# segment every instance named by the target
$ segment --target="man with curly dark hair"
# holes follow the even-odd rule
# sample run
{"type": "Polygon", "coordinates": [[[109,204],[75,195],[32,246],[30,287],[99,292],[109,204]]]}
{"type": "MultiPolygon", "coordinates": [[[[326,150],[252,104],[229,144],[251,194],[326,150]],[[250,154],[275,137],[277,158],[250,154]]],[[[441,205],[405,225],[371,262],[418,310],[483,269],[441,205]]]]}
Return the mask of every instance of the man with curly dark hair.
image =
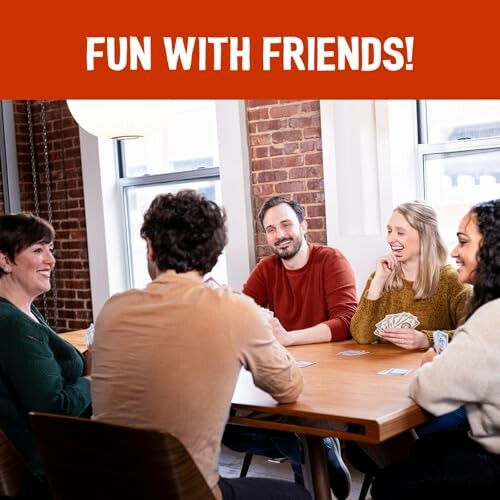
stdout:
{"type": "Polygon", "coordinates": [[[444,415],[464,405],[470,428],[428,434],[418,439],[408,459],[392,465],[377,474],[372,489],[372,499],[377,500],[404,500],[444,498],[466,499],[475,498],[483,500],[500,498],[500,392],[498,388],[500,368],[500,199],[476,204],[461,221],[457,235],[458,243],[452,253],[458,264],[458,278],[460,282],[474,285],[469,316],[466,322],[455,331],[453,342],[439,355],[431,349],[424,355],[423,364],[416,373],[410,385],[410,395],[420,405],[435,416],[444,415]]]}
{"type": "Polygon", "coordinates": [[[282,403],[295,401],[302,390],[302,375],[291,356],[273,336],[269,323],[252,300],[223,288],[213,289],[203,284],[203,275],[213,268],[227,241],[225,211],[195,191],[185,190],[174,194],[163,194],[156,197],[145,214],[141,234],[147,245],[148,270],[153,281],[142,290],[134,289],[114,296],[106,302],[96,321],[92,376],[93,407],[95,419],[118,424],[150,428],[174,434],[186,446],[217,499],[309,499],[311,495],[302,487],[290,482],[265,479],[225,479],[218,476],[218,465],[221,438],[230,408],[233,391],[242,366],[251,371],[255,384],[282,403]]]}

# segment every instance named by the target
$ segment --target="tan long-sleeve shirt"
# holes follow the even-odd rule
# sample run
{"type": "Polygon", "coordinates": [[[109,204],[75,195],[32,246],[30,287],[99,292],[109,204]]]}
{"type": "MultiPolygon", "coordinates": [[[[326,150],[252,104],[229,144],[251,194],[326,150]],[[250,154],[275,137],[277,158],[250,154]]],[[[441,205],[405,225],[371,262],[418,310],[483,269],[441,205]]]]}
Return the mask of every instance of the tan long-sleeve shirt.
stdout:
{"type": "Polygon", "coordinates": [[[200,274],[193,272],[183,274],[167,271],[159,276],[143,290],[134,289],[114,296],[107,301],[97,319],[93,355],[92,380],[93,411],[96,419],[113,423],[155,429],[173,434],[186,446],[212,489],[218,495],[218,464],[221,437],[228,417],[232,395],[242,366],[251,372],[256,385],[273,396],[279,402],[294,402],[302,390],[302,375],[291,356],[273,335],[266,318],[251,299],[224,289],[213,290],[203,285],[200,274]]]}

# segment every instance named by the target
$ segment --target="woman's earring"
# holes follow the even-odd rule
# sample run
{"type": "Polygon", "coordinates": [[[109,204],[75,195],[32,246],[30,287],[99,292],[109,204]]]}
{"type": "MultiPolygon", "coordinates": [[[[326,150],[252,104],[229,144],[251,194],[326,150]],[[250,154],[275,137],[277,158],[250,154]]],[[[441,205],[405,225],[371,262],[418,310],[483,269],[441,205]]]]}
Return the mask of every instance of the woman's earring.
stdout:
{"type": "Polygon", "coordinates": [[[9,268],[5,266],[6,267],[2,267],[2,270],[6,273],[10,273],[10,269],[9,268]]]}

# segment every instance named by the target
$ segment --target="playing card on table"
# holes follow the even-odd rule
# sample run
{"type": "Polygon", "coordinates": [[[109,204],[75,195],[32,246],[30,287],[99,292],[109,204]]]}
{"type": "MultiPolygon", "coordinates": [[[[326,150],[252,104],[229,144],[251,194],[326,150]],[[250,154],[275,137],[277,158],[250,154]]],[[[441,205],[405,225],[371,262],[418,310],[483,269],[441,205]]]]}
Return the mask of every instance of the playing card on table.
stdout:
{"type": "Polygon", "coordinates": [[[340,355],[348,357],[359,356],[364,355],[369,353],[368,351],[362,350],[348,350],[337,353],[340,355]]]}
{"type": "Polygon", "coordinates": [[[412,370],[408,368],[391,368],[389,369],[388,369],[377,372],[380,375],[396,375],[403,376],[410,372],[412,370]]]}

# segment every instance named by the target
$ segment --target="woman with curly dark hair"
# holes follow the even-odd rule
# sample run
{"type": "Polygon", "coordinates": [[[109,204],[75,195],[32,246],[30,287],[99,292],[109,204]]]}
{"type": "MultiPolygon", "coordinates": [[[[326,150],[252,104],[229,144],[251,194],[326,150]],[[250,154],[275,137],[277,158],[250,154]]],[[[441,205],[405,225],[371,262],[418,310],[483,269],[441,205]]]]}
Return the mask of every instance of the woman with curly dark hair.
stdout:
{"type": "Polygon", "coordinates": [[[452,253],[458,264],[458,278],[460,282],[474,284],[474,290],[467,321],[456,330],[454,340],[442,354],[438,355],[430,349],[424,356],[423,365],[417,372],[410,386],[410,395],[420,405],[434,415],[443,415],[461,406],[465,407],[470,427],[470,431],[458,430],[430,434],[418,440],[408,459],[388,467],[377,475],[372,490],[373,500],[398,499],[469,498],[500,499],[500,236],[500,199],[476,204],[461,221],[458,233],[458,244],[452,253]]]}

